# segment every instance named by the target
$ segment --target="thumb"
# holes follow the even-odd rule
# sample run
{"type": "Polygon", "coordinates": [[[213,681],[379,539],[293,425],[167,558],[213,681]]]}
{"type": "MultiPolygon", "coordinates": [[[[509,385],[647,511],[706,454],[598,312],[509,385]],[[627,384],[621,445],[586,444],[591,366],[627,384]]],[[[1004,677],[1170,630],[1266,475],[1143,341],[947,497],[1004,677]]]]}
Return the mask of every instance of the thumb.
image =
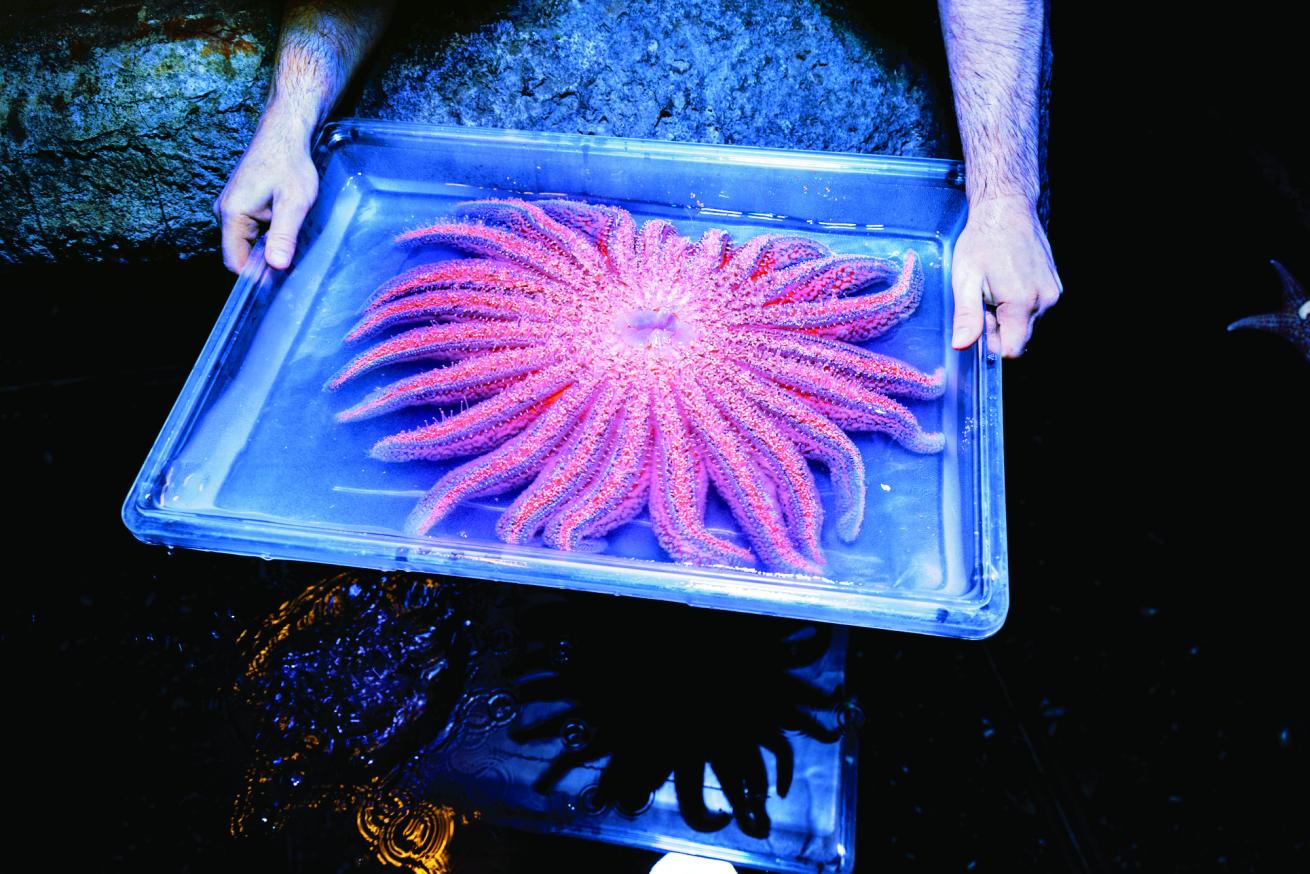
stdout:
{"type": "Polygon", "coordinates": [[[265,238],[265,258],[270,266],[279,269],[284,269],[290,265],[294,255],[298,233],[312,203],[312,199],[301,195],[275,194],[273,202],[271,222],[265,238]]]}
{"type": "Polygon", "coordinates": [[[980,274],[967,274],[955,273],[953,277],[955,308],[951,345],[958,350],[968,348],[981,336],[984,326],[983,291],[982,287],[983,279],[980,274]]]}

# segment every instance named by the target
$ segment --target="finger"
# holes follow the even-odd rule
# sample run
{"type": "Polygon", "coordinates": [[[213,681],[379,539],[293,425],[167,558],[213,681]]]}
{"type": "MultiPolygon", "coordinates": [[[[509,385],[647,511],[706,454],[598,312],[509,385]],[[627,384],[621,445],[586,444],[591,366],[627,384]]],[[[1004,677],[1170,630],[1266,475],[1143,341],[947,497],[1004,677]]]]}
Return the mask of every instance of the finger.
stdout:
{"type": "Polygon", "coordinates": [[[1038,311],[1035,301],[1002,302],[997,308],[997,318],[1000,341],[999,349],[1004,357],[1015,358],[1021,356],[1030,338],[1033,321],[1038,311]]]}
{"type": "Polygon", "coordinates": [[[222,253],[225,266],[234,273],[240,272],[248,259],[259,229],[258,223],[251,217],[237,213],[227,213],[222,216],[222,253]]]}
{"type": "Polygon", "coordinates": [[[982,276],[978,274],[968,274],[956,273],[953,277],[955,308],[951,344],[954,349],[961,350],[967,348],[975,342],[983,332],[984,325],[982,276]]]}
{"type": "Polygon", "coordinates": [[[276,269],[284,269],[289,267],[294,256],[298,234],[304,219],[312,203],[312,199],[300,194],[274,194],[272,220],[265,241],[265,257],[268,264],[276,269]]]}
{"type": "Polygon", "coordinates": [[[1001,354],[1001,339],[998,321],[995,311],[988,309],[985,314],[986,350],[988,354],[1001,354]]]}
{"type": "Polygon", "coordinates": [[[1052,265],[1048,280],[1039,291],[1038,300],[1038,315],[1043,313],[1058,301],[1063,291],[1063,286],[1058,274],[1052,265]]]}

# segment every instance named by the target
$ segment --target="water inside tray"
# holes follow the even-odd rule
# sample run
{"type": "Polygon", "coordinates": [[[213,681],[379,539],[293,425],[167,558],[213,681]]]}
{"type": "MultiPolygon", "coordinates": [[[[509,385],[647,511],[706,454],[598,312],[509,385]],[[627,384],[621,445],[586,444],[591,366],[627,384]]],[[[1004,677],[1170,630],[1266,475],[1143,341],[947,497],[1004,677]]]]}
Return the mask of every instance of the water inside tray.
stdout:
{"type": "MultiPolygon", "coordinates": [[[[455,184],[437,185],[419,194],[374,187],[355,179],[353,194],[336,198],[328,214],[315,217],[323,228],[285,279],[259,330],[282,343],[270,349],[256,337],[245,366],[226,392],[251,399],[251,382],[266,383],[262,404],[245,403],[229,417],[220,415],[221,401],[202,430],[219,431],[232,458],[213,498],[213,507],[232,514],[396,533],[415,504],[446,470],[464,461],[388,463],[371,459],[367,450],[379,439],[434,419],[434,407],[413,407],[359,422],[337,423],[333,415],[360,400],[371,389],[434,365],[426,362],[400,363],[363,375],[334,393],[323,390],[324,382],[371,341],[347,346],[342,341],[373,291],[386,280],[414,266],[460,256],[444,246],[407,249],[393,244],[396,233],[448,219],[458,203],[485,197],[505,197],[507,192],[455,184]]],[[[943,498],[956,490],[952,448],[941,454],[917,456],[880,433],[852,434],[866,461],[868,488],[866,515],[858,540],[846,544],[825,524],[822,544],[831,577],[855,584],[941,589],[950,577],[946,565],[962,561],[947,549],[945,531],[959,526],[957,503],[943,498]]],[[[911,247],[923,258],[927,287],[915,315],[890,333],[863,345],[930,371],[945,364],[941,254],[937,240],[859,228],[818,228],[802,220],[700,214],[689,218],[686,210],[620,201],[639,221],[664,217],[693,240],[712,227],[728,231],[736,241],[779,230],[820,239],[837,252],[897,257],[911,247]]],[[[436,538],[498,543],[494,523],[518,491],[467,502],[430,532],[436,538]]],[[[597,545],[608,555],[667,562],[645,513],[597,545]]],[[[712,490],[705,519],[712,532],[748,547],[725,503],[712,490]]],[[[942,401],[907,401],[926,431],[943,429],[942,401]]],[[[829,479],[821,465],[811,464],[825,505],[831,507],[829,479]]]]}

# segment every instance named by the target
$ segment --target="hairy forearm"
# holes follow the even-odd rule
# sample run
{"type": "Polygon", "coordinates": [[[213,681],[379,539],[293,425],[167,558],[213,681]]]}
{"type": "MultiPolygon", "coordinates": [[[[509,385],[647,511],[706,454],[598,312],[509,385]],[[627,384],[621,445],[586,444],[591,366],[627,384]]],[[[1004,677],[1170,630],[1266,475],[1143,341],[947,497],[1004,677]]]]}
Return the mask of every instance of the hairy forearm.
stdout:
{"type": "Polygon", "coordinates": [[[970,205],[996,197],[1022,197],[1035,204],[1039,188],[1037,160],[1037,82],[1043,22],[1042,0],[938,0],[966,169],[967,193],[970,205]]]}
{"type": "Polygon", "coordinates": [[[264,114],[265,120],[275,119],[279,127],[307,144],[329,113],[354,73],[383,33],[394,7],[394,0],[290,0],[286,6],[269,97],[264,114]]]}

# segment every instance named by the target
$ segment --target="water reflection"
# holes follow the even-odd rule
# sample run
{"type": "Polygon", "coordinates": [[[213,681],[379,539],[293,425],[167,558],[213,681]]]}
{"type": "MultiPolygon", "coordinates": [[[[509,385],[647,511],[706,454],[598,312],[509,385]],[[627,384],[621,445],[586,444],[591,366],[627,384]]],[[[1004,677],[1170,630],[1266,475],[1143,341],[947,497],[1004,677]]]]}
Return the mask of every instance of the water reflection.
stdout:
{"type": "Polygon", "coordinates": [[[253,754],[244,789],[235,806],[231,830],[236,834],[282,827],[295,812],[324,808],[338,812],[357,811],[361,832],[368,837],[403,835],[412,844],[428,846],[444,829],[428,824],[434,817],[424,804],[404,801],[390,789],[399,765],[447,732],[454,706],[463,694],[470,653],[470,622],[459,605],[458,588],[448,581],[398,575],[342,574],[313,584],[238,638],[244,667],[233,688],[238,704],[231,712],[253,754]]]}
{"type": "Polygon", "coordinates": [[[598,781],[585,795],[585,805],[594,809],[611,805],[632,817],[648,809],[658,788],[672,775],[679,809],[686,824],[700,833],[721,830],[735,817],[743,834],[763,839],[772,826],[764,805],[772,790],[786,798],[794,775],[795,757],[788,729],[826,744],[838,740],[841,730],[820,721],[813,711],[833,710],[842,700],[841,688],[824,690],[792,672],[817,662],[832,645],[831,627],[642,602],[561,598],[533,609],[524,617],[521,670],[515,690],[522,702],[566,702],[566,707],[534,720],[520,722],[509,735],[517,743],[560,737],[563,748],[531,783],[538,792],[551,792],[571,770],[606,757],[598,781]],[[705,766],[709,765],[732,811],[709,811],[704,798],[705,766]],[[764,754],[766,750],[775,761],[775,777],[771,784],[764,754]]]}
{"type": "Polygon", "coordinates": [[[450,870],[448,848],[455,831],[457,815],[452,807],[389,792],[374,793],[356,808],[356,828],[373,851],[377,860],[385,865],[404,868],[416,874],[445,874],[450,870]]]}
{"type": "Polygon", "coordinates": [[[828,626],[711,611],[653,602],[408,576],[351,573],[317,582],[239,638],[243,666],[234,684],[236,720],[251,749],[251,764],[233,815],[233,834],[278,830],[309,810],[350,820],[377,862],[423,874],[449,871],[449,850],[458,826],[481,816],[493,822],[643,846],[726,848],[810,866],[833,863],[849,844],[843,807],[851,786],[859,708],[843,692],[844,635],[828,626]]]}

